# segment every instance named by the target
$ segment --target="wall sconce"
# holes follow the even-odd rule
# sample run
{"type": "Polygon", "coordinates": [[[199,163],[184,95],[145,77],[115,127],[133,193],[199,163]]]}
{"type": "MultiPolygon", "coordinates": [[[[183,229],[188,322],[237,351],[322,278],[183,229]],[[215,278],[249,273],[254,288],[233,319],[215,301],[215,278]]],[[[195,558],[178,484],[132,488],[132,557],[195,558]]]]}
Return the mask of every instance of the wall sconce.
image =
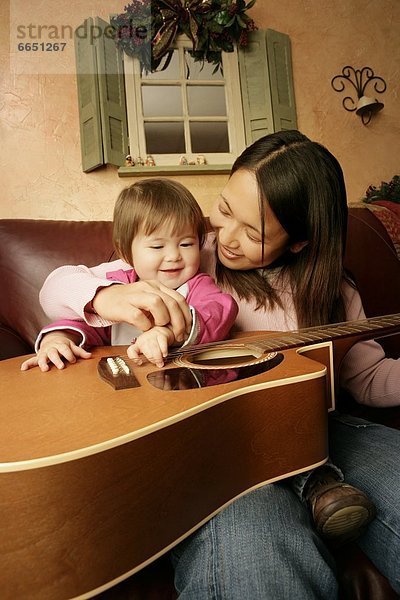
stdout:
{"type": "Polygon", "coordinates": [[[385,105],[376,99],[365,95],[365,90],[368,84],[373,83],[373,88],[376,93],[383,93],[386,89],[386,82],[380,77],[376,76],[370,67],[365,67],[361,69],[355,69],[350,66],[345,66],[342,70],[342,74],[336,76],[331,80],[331,84],[334,90],[338,92],[343,92],[348,81],[353,86],[357,94],[357,102],[350,96],[346,96],[342,102],[344,108],[348,111],[355,111],[357,115],[361,116],[363,124],[366,125],[370,122],[372,115],[381,110],[385,105]]]}

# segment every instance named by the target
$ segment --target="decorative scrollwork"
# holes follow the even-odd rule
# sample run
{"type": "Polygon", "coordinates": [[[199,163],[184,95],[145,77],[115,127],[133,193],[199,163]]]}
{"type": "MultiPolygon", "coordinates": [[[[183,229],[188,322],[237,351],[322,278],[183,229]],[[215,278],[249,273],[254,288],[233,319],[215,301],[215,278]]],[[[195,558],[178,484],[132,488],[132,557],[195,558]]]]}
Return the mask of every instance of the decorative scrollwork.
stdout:
{"type": "Polygon", "coordinates": [[[342,106],[348,111],[355,111],[357,108],[357,103],[359,99],[365,95],[366,88],[369,84],[373,84],[373,88],[376,93],[383,93],[386,89],[386,83],[383,78],[375,75],[371,67],[364,67],[361,69],[356,69],[353,67],[348,65],[342,68],[342,74],[334,76],[331,82],[332,88],[338,92],[343,92],[345,89],[348,83],[353,87],[357,94],[357,99],[355,100],[349,95],[342,100],[342,106]]]}

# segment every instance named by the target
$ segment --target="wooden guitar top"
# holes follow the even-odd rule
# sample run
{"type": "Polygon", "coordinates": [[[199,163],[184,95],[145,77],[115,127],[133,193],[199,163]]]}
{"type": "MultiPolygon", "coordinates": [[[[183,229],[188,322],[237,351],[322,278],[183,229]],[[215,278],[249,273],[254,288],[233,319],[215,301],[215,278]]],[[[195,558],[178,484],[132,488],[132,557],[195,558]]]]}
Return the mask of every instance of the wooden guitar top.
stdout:
{"type": "MultiPolygon", "coordinates": [[[[274,369],[248,379],[199,389],[167,391],[159,389],[148,383],[146,376],[159,370],[152,365],[134,366],[133,371],[139,386],[133,389],[123,389],[116,391],[102,380],[97,371],[99,359],[106,356],[126,355],[126,347],[105,347],[93,349],[92,359],[82,360],[61,370],[54,368],[44,374],[37,368],[20,372],[21,357],[0,362],[1,397],[0,410],[0,471],[18,470],[75,459],[125,442],[166,426],[215,404],[227,400],[249,386],[268,385],[274,386],[324,374],[324,366],[309,360],[290,350],[284,353],[284,360],[274,369]]],[[[174,366],[169,363],[161,372],[174,366]]]]}

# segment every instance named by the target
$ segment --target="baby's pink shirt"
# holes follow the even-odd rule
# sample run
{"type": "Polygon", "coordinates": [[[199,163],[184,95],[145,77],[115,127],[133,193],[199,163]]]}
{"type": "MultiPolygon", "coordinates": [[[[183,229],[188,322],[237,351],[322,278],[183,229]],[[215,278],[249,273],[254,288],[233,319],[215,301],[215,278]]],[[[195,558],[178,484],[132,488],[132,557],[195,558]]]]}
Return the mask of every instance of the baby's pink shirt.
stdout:
{"type": "MultiPolygon", "coordinates": [[[[192,326],[189,336],[184,345],[202,344],[222,340],[228,337],[238,313],[238,307],[232,296],[222,291],[208,274],[200,272],[181,286],[177,290],[186,300],[190,308],[192,319],[192,326]]],[[[51,331],[70,329],[82,335],[81,345],[88,346],[130,344],[135,337],[143,333],[127,323],[113,323],[99,319],[100,325],[92,318],[90,324],[87,319],[78,320],[69,318],[63,318],[41,329],[34,348],[38,350],[43,335],[51,331]]],[[[134,283],[138,280],[135,270],[123,264],[124,268],[107,272],[105,275],[107,282],[127,284],[134,283]]],[[[108,263],[108,268],[114,264],[108,263]]]]}

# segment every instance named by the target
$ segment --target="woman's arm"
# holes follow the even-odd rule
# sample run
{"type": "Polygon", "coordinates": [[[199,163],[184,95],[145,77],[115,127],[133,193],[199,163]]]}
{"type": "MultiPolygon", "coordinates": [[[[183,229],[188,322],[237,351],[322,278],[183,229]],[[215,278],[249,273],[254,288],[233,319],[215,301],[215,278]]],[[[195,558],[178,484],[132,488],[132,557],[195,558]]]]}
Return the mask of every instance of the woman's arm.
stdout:
{"type": "Polygon", "coordinates": [[[61,267],[52,272],[46,280],[40,293],[40,301],[45,312],[53,320],[62,318],[81,319],[95,327],[106,326],[114,322],[128,322],[144,332],[155,325],[163,326],[170,324],[176,339],[183,341],[190,332],[192,321],[189,308],[184,298],[178,293],[156,282],[139,282],[121,285],[106,278],[106,273],[128,267],[123,261],[115,261],[111,263],[104,263],[91,269],[82,265],[61,267]]]}
{"type": "MultiPolygon", "coordinates": [[[[210,276],[200,272],[186,284],[189,289],[186,299],[190,306],[192,317],[192,327],[188,338],[183,346],[222,340],[227,337],[235,321],[238,311],[238,307],[232,296],[221,291],[210,276]]],[[[140,364],[141,360],[140,355],[144,356],[159,367],[163,367],[164,359],[168,353],[168,348],[179,341],[175,339],[173,333],[169,327],[156,327],[148,331],[144,332],[128,350],[128,355],[140,364]]]]}
{"type": "Polygon", "coordinates": [[[103,321],[99,315],[94,315],[90,305],[98,290],[114,285],[115,281],[107,279],[106,274],[111,271],[129,267],[123,261],[119,260],[108,263],[103,263],[95,267],[89,268],[83,265],[69,265],[57,268],[48,276],[43,285],[39,295],[40,302],[45,313],[53,321],[62,319],[85,320],[89,325],[100,326],[111,324],[103,321]]]}
{"type": "Polygon", "coordinates": [[[347,354],[341,367],[340,374],[340,382],[342,387],[349,392],[358,403],[378,407],[400,406],[400,360],[386,358],[382,347],[376,342],[372,340],[355,344],[347,354]]]}
{"type": "MultiPolygon", "coordinates": [[[[351,348],[344,358],[340,371],[340,385],[349,392],[358,403],[373,406],[386,407],[400,405],[400,359],[387,358],[381,346],[374,340],[358,342],[351,348]]],[[[346,286],[345,293],[348,320],[355,320],[364,319],[365,315],[359,294],[355,289],[346,286]]]]}

